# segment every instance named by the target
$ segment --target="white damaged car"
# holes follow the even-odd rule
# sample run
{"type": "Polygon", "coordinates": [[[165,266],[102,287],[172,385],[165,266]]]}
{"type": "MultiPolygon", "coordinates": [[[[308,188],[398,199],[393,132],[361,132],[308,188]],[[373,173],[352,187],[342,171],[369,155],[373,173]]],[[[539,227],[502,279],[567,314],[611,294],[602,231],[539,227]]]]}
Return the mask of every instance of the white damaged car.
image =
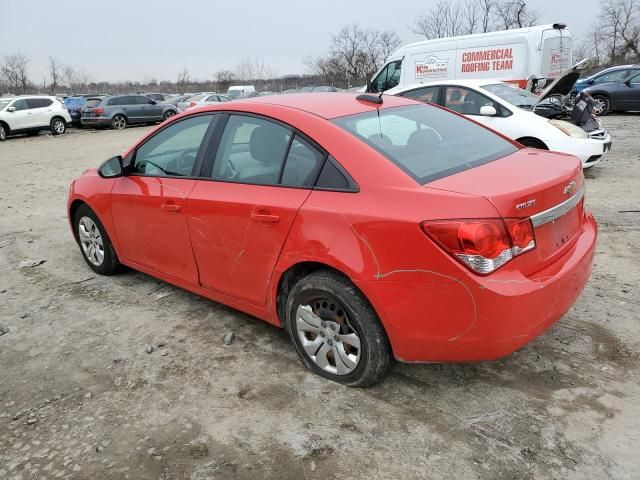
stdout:
{"type": "Polygon", "coordinates": [[[600,120],[593,115],[586,104],[591,98],[584,96],[584,103],[576,102],[576,109],[566,101],[573,85],[578,78],[582,62],[561,74],[539,97],[512,84],[487,79],[434,81],[388,90],[384,94],[392,94],[441,105],[464,115],[526,146],[571,154],[579,158],[586,169],[600,163],[603,155],[611,149],[612,142],[609,133],[603,128],[600,120]]]}

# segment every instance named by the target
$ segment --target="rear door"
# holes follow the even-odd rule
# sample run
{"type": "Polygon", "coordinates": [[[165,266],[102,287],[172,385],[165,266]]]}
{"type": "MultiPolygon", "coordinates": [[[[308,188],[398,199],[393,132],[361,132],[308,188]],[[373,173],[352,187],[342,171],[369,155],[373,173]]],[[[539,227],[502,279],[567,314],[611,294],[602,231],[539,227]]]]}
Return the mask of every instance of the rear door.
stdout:
{"type": "Polygon", "coordinates": [[[202,145],[207,143],[208,135],[217,116],[210,114],[187,117],[171,124],[159,131],[137,148],[126,171],[126,175],[117,179],[111,194],[112,213],[116,232],[125,259],[147,268],[194,285],[198,285],[198,275],[190,240],[187,217],[187,197],[196,184],[194,172],[199,171],[204,153],[202,145]]]}
{"type": "Polygon", "coordinates": [[[27,101],[34,126],[48,126],[52,115],[52,108],[53,100],[49,98],[29,98],[27,101]]]}
{"type": "Polygon", "coordinates": [[[309,195],[325,159],[324,152],[288,127],[261,117],[235,114],[228,116],[226,123],[217,134],[219,140],[214,164],[203,172],[206,177],[197,182],[188,199],[189,222],[193,249],[200,274],[201,285],[258,306],[265,305],[270,278],[297,212],[309,195]]]}

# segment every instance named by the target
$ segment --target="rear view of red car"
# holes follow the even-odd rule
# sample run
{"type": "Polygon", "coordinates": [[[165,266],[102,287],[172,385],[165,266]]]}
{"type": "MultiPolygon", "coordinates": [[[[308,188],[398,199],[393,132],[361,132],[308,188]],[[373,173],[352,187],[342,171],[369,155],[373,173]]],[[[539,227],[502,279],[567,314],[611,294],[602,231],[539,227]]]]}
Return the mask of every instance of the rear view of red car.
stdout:
{"type": "Polygon", "coordinates": [[[195,109],[165,122],[126,152],[85,173],[71,184],[68,218],[87,264],[98,273],[112,274],[123,264],[285,328],[304,364],[318,375],[352,386],[368,386],[382,379],[393,359],[411,362],[451,362],[501,358],[526,344],[555,322],[574,304],[589,278],[596,241],[596,223],[584,207],[585,186],[580,161],[570,156],[524,148],[493,132],[445,109],[396,97],[361,97],[336,93],[257,98],[195,109]]]}

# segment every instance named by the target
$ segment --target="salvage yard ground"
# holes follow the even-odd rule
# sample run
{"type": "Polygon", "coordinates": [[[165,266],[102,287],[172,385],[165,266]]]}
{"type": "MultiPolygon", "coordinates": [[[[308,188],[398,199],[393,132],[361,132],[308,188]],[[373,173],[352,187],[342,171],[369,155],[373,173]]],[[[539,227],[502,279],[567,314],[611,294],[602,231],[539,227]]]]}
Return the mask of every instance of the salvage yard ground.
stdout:
{"type": "Polygon", "coordinates": [[[245,315],[132,271],[112,277],[97,277],[85,264],[69,230],[64,207],[70,179],[122,150],[147,131],[147,126],[119,131],[72,131],[58,138],[45,135],[12,139],[0,145],[0,323],[9,332],[0,335],[0,479],[179,479],[420,478],[455,479],[478,478],[640,478],[640,300],[637,292],[640,285],[640,115],[611,115],[603,120],[614,138],[614,148],[603,164],[587,172],[587,203],[600,225],[595,271],[580,300],[558,324],[529,346],[500,361],[467,365],[397,365],[385,381],[373,389],[357,390],[331,383],[304,370],[284,332],[245,315]],[[222,337],[233,331],[236,338],[227,346],[222,337]]]}

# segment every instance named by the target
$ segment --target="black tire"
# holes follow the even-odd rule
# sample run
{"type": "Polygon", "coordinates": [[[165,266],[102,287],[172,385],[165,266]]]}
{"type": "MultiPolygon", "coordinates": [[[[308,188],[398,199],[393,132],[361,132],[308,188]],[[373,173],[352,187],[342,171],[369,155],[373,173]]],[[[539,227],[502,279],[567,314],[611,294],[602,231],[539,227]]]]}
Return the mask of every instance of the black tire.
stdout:
{"type": "MultiPolygon", "coordinates": [[[[374,385],[383,379],[392,362],[391,348],[386,333],[373,308],[365,297],[348,279],[337,273],[326,270],[321,270],[312,273],[298,281],[291,290],[287,299],[284,325],[292,340],[298,354],[306,366],[313,372],[327,379],[352,387],[366,387],[374,385]],[[340,375],[329,372],[319,367],[304,349],[296,323],[296,316],[299,306],[307,306],[318,298],[329,299],[329,303],[335,301],[337,306],[329,305],[337,311],[344,310],[342,315],[344,326],[338,328],[346,328],[355,331],[361,346],[357,349],[359,357],[356,367],[348,373],[340,375]]],[[[331,341],[327,340],[330,346],[331,341]]]]}
{"type": "Polygon", "coordinates": [[[125,116],[119,114],[117,115],[116,115],[112,118],[111,125],[113,129],[120,130],[126,128],[128,122],[125,116]]]}
{"type": "Polygon", "coordinates": [[[544,150],[548,150],[548,147],[541,141],[535,138],[528,137],[526,138],[522,138],[518,140],[519,143],[526,147],[544,150]]]}
{"type": "Polygon", "coordinates": [[[172,110],[168,110],[168,111],[164,113],[163,117],[163,121],[165,121],[172,117],[176,115],[176,112],[172,110]]]}
{"type": "Polygon", "coordinates": [[[0,123],[0,141],[5,141],[7,138],[9,131],[8,132],[8,127],[2,123],[0,123]]]}
{"type": "Polygon", "coordinates": [[[593,96],[593,98],[599,106],[594,110],[594,114],[598,116],[605,116],[611,112],[611,103],[608,97],[604,95],[599,95],[597,94],[593,96]]]}
{"type": "Polygon", "coordinates": [[[67,125],[66,127],[66,122],[63,118],[59,117],[55,117],[51,120],[50,125],[50,130],[53,136],[54,135],[60,135],[66,133],[67,125]]]}
{"type": "Polygon", "coordinates": [[[101,275],[111,275],[120,271],[121,267],[115,251],[108,235],[98,217],[88,205],[84,204],[77,209],[74,215],[73,223],[75,236],[80,248],[83,257],[90,268],[97,273],[101,275]],[[102,263],[99,265],[94,264],[88,257],[82,244],[80,230],[80,223],[86,216],[94,223],[98,230],[102,240],[104,256],[102,263]]]}

